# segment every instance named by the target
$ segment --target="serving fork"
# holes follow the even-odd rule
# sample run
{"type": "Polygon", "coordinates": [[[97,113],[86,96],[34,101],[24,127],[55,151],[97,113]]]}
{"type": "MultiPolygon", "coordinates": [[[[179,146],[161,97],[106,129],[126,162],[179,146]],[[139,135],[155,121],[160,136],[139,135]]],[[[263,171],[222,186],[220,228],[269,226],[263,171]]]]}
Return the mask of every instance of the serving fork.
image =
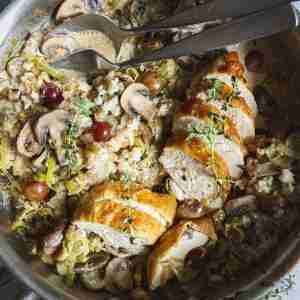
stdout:
{"type": "Polygon", "coordinates": [[[100,59],[103,63],[110,68],[123,68],[151,61],[155,61],[167,58],[184,56],[189,55],[199,55],[208,51],[221,48],[244,41],[252,40],[294,28],[299,25],[299,14],[296,8],[300,4],[294,3],[292,5],[290,0],[259,0],[249,1],[233,0],[229,1],[223,0],[214,0],[204,4],[193,7],[156,23],[140,27],[129,29],[120,28],[105,17],[100,15],[85,15],[77,17],[68,22],[64,23],[58,27],[59,30],[67,31],[95,30],[100,31],[109,37],[113,42],[116,49],[120,49],[122,42],[129,37],[150,32],[156,32],[173,29],[179,29],[185,26],[217,21],[222,21],[221,25],[215,26],[154,51],[145,54],[123,62],[117,63],[112,61],[90,48],[78,49],[52,62],[53,67],[74,69],[84,72],[89,71],[94,71],[98,68],[97,61],[100,59]]]}

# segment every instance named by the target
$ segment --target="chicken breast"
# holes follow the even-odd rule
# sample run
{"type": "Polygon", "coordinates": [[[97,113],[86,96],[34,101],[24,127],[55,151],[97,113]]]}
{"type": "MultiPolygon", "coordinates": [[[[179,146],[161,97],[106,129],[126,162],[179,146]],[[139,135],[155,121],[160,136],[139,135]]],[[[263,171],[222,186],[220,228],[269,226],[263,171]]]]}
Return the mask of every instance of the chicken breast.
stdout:
{"type": "MultiPolygon", "coordinates": [[[[198,148],[202,146],[204,147],[208,147],[208,153],[209,157],[204,159],[209,160],[214,159],[215,154],[224,161],[230,177],[234,178],[238,178],[241,174],[242,170],[241,168],[244,164],[244,151],[242,147],[238,144],[225,137],[224,133],[220,135],[216,128],[212,127],[203,120],[192,117],[188,118],[182,118],[175,122],[174,130],[175,134],[179,131],[185,131],[189,133],[189,135],[185,141],[182,142],[185,144],[190,143],[191,145],[186,147],[191,148],[194,153],[199,153],[198,148]],[[196,139],[201,142],[201,145],[197,145],[194,140],[196,139]],[[188,141],[192,133],[193,137],[193,141],[188,141]]],[[[200,162],[202,157],[198,156],[200,162]]]]}
{"type": "Polygon", "coordinates": [[[232,88],[238,93],[239,97],[243,98],[254,115],[255,118],[258,112],[257,104],[256,102],[253,94],[244,82],[238,78],[233,76],[230,74],[218,72],[213,72],[215,73],[209,73],[205,78],[209,80],[218,80],[224,83],[232,88]]]}
{"type": "Polygon", "coordinates": [[[200,201],[204,199],[213,199],[217,197],[220,191],[220,189],[214,177],[203,165],[186,154],[180,149],[175,147],[170,146],[165,148],[160,160],[164,168],[176,184],[176,186],[185,194],[184,198],[189,199],[197,199],[200,201]]]}
{"type": "Polygon", "coordinates": [[[149,287],[153,290],[166,284],[171,278],[180,273],[184,269],[185,259],[190,251],[196,248],[205,246],[209,240],[216,240],[217,238],[212,220],[208,218],[204,218],[192,221],[183,221],[172,228],[164,234],[152,252],[149,257],[147,272],[149,287]]]}
{"type": "Polygon", "coordinates": [[[190,98],[176,115],[173,121],[173,135],[163,152],[160,160],[165,170],[171,178],[170,189],[180,202],[178,207],[177,216],[181,218],[198,218],[204,214],[222,207],[231,189],[231,181],[238,178],[242,175],[244,164],[244,156],[248,153],[244,143],[255,136],[255,119],[257,112],[257,106],[252,93],[244,82],[244,69],[236,53],[227,53],[221,60],[197,75],[193,80],[188,94],[190,98]]]}
{"type": "Polygon", "coordinates": [[[106,245],[107,251],[119,256],[130,256],[138,254],[144,251],[146,246],[153,245],[172,223],[176,212],[176,199],[171,196],[152,192],[136,185],[128,187],[119,182],[110,182],[95,187],[89,194],[84,204],[77,210],[74,220],[74,224],[85,231],[96,233],[102,237],[106,245]]]}
{"type": "Polygon", "coordinates": [[[255,123],[253,118],[239,107],[237,107],[227,106],[225,110],[223,103],[221,102],[223,101],[213,100],[209,102],[209,104],[217,109],[220,113],[220,114],[225,116],[229,119],[230,119],[232,123],[236,129],[241,139],[244,141],[248,139],[253,138],[255,135],[255,123]]]}

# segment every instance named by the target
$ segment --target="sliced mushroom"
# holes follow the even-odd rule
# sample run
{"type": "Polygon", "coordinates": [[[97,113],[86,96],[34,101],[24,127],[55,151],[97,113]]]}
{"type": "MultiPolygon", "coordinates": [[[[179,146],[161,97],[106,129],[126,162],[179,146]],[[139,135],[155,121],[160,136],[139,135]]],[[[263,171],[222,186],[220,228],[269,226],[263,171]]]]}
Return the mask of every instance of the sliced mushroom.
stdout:
{"type": "Polygon", "coordinates": [[[41,153],[42,149],[42,146],[36,140],[30,122],[27,122],[21,131],[17,139],[17,149],[20,154],[25,156],[26,157],[31,158],[41,153]]]}
{"type": "Polygon", "coordinates": [[[66,223],[62,223],[58,225],[53,232],[47,235],[44,239],[44,247],[43,249],[45,253],[46,254],[51,256],[52,255],[57,251],[61,244],[63,240],[63,233],[66,227],[66,223]]]}
{"type": "Polygon", "coordinates": [[[46,114],[40,118],[36,124],[35,128],[35,132],[38,142],[42,145],[46,144],[49,135],[54,145],[57,149],[61,147],[63,143],[63,134],[66,128],[67,123],[70,119],[70,114],[63,110],[58,109],[46,114]]]}
{"type": "Polygon", "coordinates": [[[75,39],[76,43],[76,47],[80,49],[89,48],[87,49],[92,49],[112,62],[115,62],[117,54],[114,45],[113,41],[106,35],[103,33],[99,31],[93,30],[84,30],[86,31],[81,31],[72,33],[72,38],[75,39]]]}
{"type": "Polygon", "coordinates": [[[116,60],[117,53],[112,40],[101,32],[94,30],[81,30],[83,31],[65,33],[67,32],[53,32],[48,35],[41,47],[41,51],[51,60],[56,60],[79,49],[91,49],[95,51],[104,57],[113,62],[116,60]]]}
{"type": "Polygon", "coordinates": [[[114,259],[110,261],[106,268],[106,287],[109,291],[114,292],[118,291],[119,290],[131,290],[133,287],[133,275],[132,264],[129,259],[121,258],[114,258],[114,259]]]}
{"type": "Polygon", "coordinates": [[[50,60],[54,60],[72,53],[73,50],[76,49],[76,45],[75,41],[71,37],[66,34],[68,33],[50,33],[46,38],[41,46],[41,52],[47,56],[50,60]]]}
{"type": "Polygon", "coordinates": [[[97,271],[105,267],[109,261],[111,257],[110,254],[109,254],[105,252],[101,252],[87,261],[86,263],[81,263],[76,265],[74,269],[75,273],[82,274],[80,273],[85,273],[97,271]]]}
{"type": "Polygon", "coordinates": [[[24,60],[24,59],[19,57],[15,57],[11,59],[10,59],[7,64],[6,68],[8,75],[14,79],[23,74],[24,72],[23,68],[24,60]]]}
{"type": "Polygon", "coordinates": [[[242,212],[246,210],[254,210],[257,208],[256,197],[253,195],[248,195],[246,196],[230,200],[225,205],[225,209],[228,215],[238,215],[242,212]]]}
{"type": "Polygon", "coordinates": [[[76,0],[64,0],[58,8],[55,19],[57,20],[55,21],[61,21],[65,19],[84,14],[88,12],[88,8],[87,4],[91,3],[91,2],[95,3],[99,3],[99,1],[94,1],[76,0]]]}
{"type": "Polygon", "coordinates": [[[88,289],[93,291],[97,291],[103,289],[104,289],[106,283],[105,278],[105,272],[102,270],[96,270],[96,271],[84,273],[80,274],[80,280],[84,286],[88,289]]]}
{"type": "Polygon", "coordinates": [[[141,116],[148,121],[152,121],[158,112],[155,104],[151,101],[150,96],[150,92],[148,88],[144,84],[138,83],[134,83],[129,85],[123,93],[121,97],[121,105],[125,112],[132,116],[137,114],[141,116]]]}

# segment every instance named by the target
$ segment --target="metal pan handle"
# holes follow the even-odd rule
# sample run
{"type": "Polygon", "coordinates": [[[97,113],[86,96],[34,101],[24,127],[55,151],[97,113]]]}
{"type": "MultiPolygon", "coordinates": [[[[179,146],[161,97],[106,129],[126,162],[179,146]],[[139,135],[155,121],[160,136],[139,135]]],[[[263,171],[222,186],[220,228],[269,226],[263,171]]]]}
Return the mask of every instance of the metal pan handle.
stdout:
{"type": "Polygon", "coordinates": [[[17,297],[17,300],[41,300],[41,299],[38,295],[33,292],[29,290],[27,290],[23,292],[17,297]]]}

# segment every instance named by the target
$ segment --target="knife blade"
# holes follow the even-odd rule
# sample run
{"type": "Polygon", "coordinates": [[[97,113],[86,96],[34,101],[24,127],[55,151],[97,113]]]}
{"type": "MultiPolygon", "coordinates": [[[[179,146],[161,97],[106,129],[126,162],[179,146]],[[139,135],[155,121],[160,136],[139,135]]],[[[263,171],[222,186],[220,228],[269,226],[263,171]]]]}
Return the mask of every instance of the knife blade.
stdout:
{"type": "Polygon", "coordinates": [[[199,55],[212,50],[223,48],[229,45],[236,44],[245,41],[253,40],[295,28],[299,23],[299,14],[292,4],[284,5],[243,17],[237,19],[219,26],[214,27],[184,39],[165,47],[119,65],[122,67],[139,64],[148,61],[153,61],[172,57],[176,57],[188,55],[199,55]]]}

